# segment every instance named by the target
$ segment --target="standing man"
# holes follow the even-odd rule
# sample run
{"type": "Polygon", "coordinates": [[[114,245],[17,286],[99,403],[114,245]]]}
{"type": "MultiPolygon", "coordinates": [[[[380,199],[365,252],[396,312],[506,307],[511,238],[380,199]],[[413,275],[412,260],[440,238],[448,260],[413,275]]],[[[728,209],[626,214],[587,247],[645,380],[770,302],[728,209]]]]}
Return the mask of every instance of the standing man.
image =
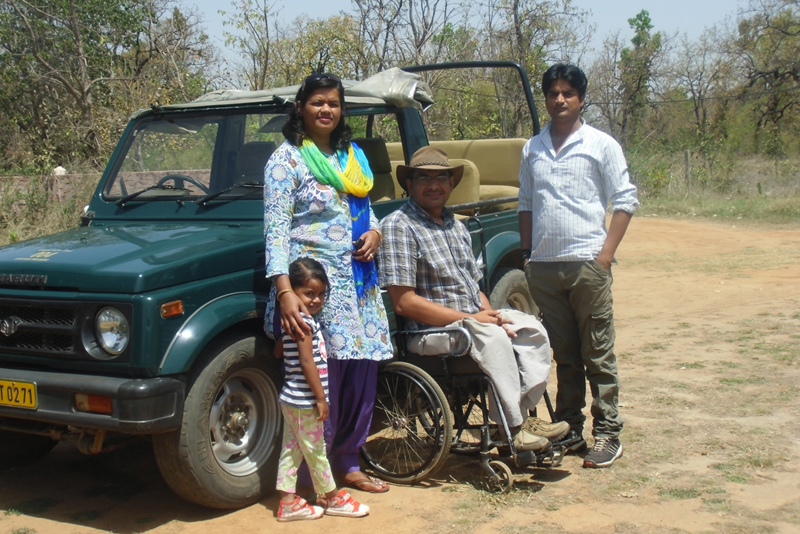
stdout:
{"type": "Polygon", "coordinates": [[[635,186],[631,184],[624,155],[620,146],[612,137],[589,126],[581,117],[588,82],[582,70],[573,65],[555,64],[544,73],[542,85],[551,122],[524,145],[520,171],[519,218],[523,260],[531,294],[542,312],[557,366],[558,389],[556,404],[556,418],[568,422],[576,438],[582,437],[587,379],[591,388],[594,445],[584,458],[583,468],[610,467],[624,453],[619,438],[624,422],[618,411],[619,378],[614,348],[615,336],[613,320],[611,263],[638,203],[635,186]],[[613,214],[606,231],[606,211],[610,202],[613,214]]]}
{"type": "MultiPolygon", "coordinates": [[[[413,156],[409,166],[402,165],[397,168],[397,181],[409,193],[409,201],[382,221],[383,242],[380,249],[379,284],[387,289],[396,313],[413,321],[409,329],[445,326],[463,326],[472,333],[473,343],[470,354],[484,372],[492,378],[517,451],[545,452],[551,449],[550,440],[559,440],[569,432],[569,425],[563,422],[551,424],[534,417],[527,417],[526,411],[534,409],[545,391],[551,364],[550,348],[544,326],[534,317],[515,310],[494,310],[477,283],[483,276],[475,261],[469,230],[444,206],[463,175],[463,166],[450,167],[446,153],[439,149],[429,146],[419,149],[413,156]]],[[[409,340],[409,348],[424,346],[424,333],[409,340]]],[[[499,423],[496,407],[491,405],[489,414],[499,423]]]]}

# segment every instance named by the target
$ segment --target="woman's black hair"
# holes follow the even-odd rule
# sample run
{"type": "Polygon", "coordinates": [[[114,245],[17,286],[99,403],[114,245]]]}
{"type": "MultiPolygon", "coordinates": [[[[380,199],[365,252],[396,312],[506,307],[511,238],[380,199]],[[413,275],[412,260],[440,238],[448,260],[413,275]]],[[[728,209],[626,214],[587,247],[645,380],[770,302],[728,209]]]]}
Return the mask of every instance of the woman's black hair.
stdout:
{"type": "Polygon", "coordinates": [[[302,287],[310,280],[316,280],[323,284],[327,289],[329,286],[329,280],[322,265],[316,259],[307,258],[300,258],[292,262],[289,267],[289,280],[292,287],[302,287]]]}
{"type": "Polygon", "coordinates": [[[544,73],[542,80],[542,91],[546,97],[552,84],[556,81],[562,79],[568,82],[571,87],[577,91],[581,100],[585,99],[588,83],[587,77],[581,69],[574,65],[560,63],[552,66],[544,73]]]}
{"type": "Polygon", "coordinates": [[[342,115],[338,124],[331,134],[331,146],[335,149],[347,149],[349,145],[349,140],[352,136],[352,130],[346,123],[344,119],[345,112],[344,103],[344,88],[340,79],[332,74],[315,73],[306,78],[297,93],[294,106],[289,110],[289,117],[283,127],[282,131],[286,139],[295,147],[300,147],[306,134],[304,122],[299,108],[305,105],[312,94],[319,89],[326,89],[337,88],[342,108],[342,115]]]}

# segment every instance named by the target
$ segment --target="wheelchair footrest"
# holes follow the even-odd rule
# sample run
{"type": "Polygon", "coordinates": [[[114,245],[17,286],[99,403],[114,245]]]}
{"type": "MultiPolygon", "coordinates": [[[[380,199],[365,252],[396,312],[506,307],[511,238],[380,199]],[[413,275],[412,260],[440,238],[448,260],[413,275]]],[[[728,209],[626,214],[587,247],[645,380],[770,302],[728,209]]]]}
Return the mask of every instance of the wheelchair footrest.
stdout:
{"type": "Polygon", "coordinates": [[[532,451],[520,452],[513,458],[515,466],[520,468],[533,465],[549,468],[558,466],[563,458],[563,453],[561,448],[554,448],[538,454],[532,451]]]}
{"type": "Polygon", "coordinates": [[[548,452],[537,456],[537,467],[548,468],[558,467],[562,462],[564,455],[564,449],[554,444],[553,448],[548,452]]]}
{"type": "Polygon", "coordinates": [[[517,454],[514,460],[517,467],[524,467],[532,464],[537,462],[537,455],[532,451],[525,451],[517,453],[517,454]]]}
{"type": "Polygon", "coordinates": [[[566,439],[553,443],[553,448],[559,447],[563,449],[565,454],[574,453],[579,453],[584,451],[587,449],[587,445],[586,441],[581,437],[577,437],[579,438],[566,439]]]}

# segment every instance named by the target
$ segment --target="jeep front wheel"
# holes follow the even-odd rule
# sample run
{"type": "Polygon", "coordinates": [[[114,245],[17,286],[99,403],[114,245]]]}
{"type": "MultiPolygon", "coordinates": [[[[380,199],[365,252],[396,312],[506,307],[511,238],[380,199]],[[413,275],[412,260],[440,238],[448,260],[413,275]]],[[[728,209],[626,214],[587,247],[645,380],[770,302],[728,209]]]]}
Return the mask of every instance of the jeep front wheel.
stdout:
{"type": "Polygon", "coordinates": [[[171,488],[183,498],[204,506],[223,509],[239,508],[256,502],[274,488],[280,444],[282,421],[278,400],[278,379],[274,370],[267,365],[269,361],[264,336],[246,336],[227,336],[207,349],[201,359],[199,369],[190,377],[189,390],[185,402],[181,428],[172,432],[153,436],[155,454],[160,471],[171,488]]]}

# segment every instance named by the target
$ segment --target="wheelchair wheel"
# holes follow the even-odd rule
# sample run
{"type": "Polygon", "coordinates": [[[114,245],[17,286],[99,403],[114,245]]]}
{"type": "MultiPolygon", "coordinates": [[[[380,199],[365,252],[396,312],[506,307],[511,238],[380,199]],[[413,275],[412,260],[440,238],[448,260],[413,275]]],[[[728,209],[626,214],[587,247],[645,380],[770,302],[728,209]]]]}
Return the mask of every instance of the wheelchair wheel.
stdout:
{"type": "Polygon", "coordinates": [[[512,487],[514,481],[511,469],[504,463],[500,461],[493,461],[489,462],[490,469],[484,475],[483,481],[487,490],[494,493],[508,493],[512,487]]]}
{"type": "Polygon", "coordinates": [[[461,400],[461,406],[454,398],[451,406],[451,410],[454,415],[454,419],[456,427],[451,452],[458,454],[478,454],[482,448],[481,426],[483,425],[483,411],[479,405],[478,392],[474,391],[457,400],[461,400]]]}
{"type": "Polygon", "coordinates": [[[403,362],[393,362],[388,364],[379,372],[375,405],[370,433],[361,451],[362,456],[370,468],[382,478],[393,483],[412,484],[423,480],[435,474],[443,465],[452,442],[453,419],[442,390],[429,374],[414,366],[403,362]]]}

